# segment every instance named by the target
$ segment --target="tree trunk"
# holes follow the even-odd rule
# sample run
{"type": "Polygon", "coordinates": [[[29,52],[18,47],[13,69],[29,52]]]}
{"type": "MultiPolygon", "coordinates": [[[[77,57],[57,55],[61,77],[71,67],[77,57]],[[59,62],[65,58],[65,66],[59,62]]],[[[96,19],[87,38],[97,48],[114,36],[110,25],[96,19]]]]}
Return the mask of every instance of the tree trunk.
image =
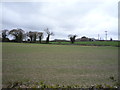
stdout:
{"type": "Polygon", "coordinates": [[[41,36],[39,36],[39,41],[41,44],[41,36]]]}
{"type": "Polygon", "coordinates": [[[32,35],[30,38],[31,43],[33,40],[31,39],[33,39],[32,35]]]}
{"type": "Polygon", "coordinates": [[[49,43],[49,39],[50,35],[49,34],[46,40],[46,43],[49,43]]]}

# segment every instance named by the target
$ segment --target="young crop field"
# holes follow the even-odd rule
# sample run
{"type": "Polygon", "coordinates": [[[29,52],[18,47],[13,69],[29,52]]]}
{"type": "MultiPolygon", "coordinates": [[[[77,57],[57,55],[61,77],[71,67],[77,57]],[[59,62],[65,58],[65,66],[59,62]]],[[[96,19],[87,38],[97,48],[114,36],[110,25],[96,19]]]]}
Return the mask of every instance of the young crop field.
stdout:
{"type": "MultiPolygon", "coordinates": [[[[77,45],[75,44],[81,45],[85,45],[98,46],[120,46],[120,42],[118,41],[79,41],[81,42],[76,42],[73,44],[77,45]]],[[[72,44],[69,42],[62,42],[58,41],[60,42],[50,42],[53,44],[72,44]]]]}
{"type": "Polygon", "coordinates": [[[21,43],[2,43],[2,69],[3,75],[2,77],[3,85],[7,85],[9,81],[10,82],[19,81],[25,82],[23,81],[39,81],[37,82],[43,81],[48,84],[61,84],[69,85],[73,84],[84,85],[105,84],[112,84],[112,83],[109,79],[109,77],[114,76],[117,80],[118,72],[118,47],[108,46],[90,46],[70,45],[61,45],[45,44],[41,44],[21,43]]]}

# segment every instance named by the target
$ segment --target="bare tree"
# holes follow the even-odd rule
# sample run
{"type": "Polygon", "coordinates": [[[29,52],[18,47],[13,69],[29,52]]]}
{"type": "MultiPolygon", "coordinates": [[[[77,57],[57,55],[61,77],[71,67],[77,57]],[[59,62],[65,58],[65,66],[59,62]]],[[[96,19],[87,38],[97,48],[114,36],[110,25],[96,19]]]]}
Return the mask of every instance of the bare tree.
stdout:
{"type": "Polygon", "coordinates": [[[40,44],[43,37],[43,33],[41,32],[35,32],[29,31],[27,34],[27,35],[30,39],[31,42],[36,42],[37,39],[39,39],[40,44]]]}
{"type": "Polygon", "coordinates": [[[37,35],[37,36],[39,39],[40,44],[43,37],[43,33],[42,32],[38,32],[37,35]]]}
{"type": "Polygon", "coordinates": [[[54,35],[54,33],[49,31],[48,28],[44,30],[47,34],[46,43],[49,43],[49,39],[51,35],[54,35]]]}
{"type": "Polygon", "coordinates": [[[76,39],[77,35],[70,35],[72,34],[68,35],[68,37],[69,37],[72,44],[75,42],[75,37],[76,39]]]}
{"type": "Polygon", "coordinates": [[[2,30],[2,41],[4,42],[5,41],[9,41],[8,37],[7,37],[9,34],[9,30],[5,29],[6,30],[2,30]]]}
{"type": "Polygon", "coordinates": [[[23,33],[24,34],[25,33],[24,30],[20,29],[12,29],[9,33],[9,34],[14,36],[16,42],[22,42],[24,37],[23,33]]]}
{"type": "Polygon", "coordinates": [[[37,32],[33,32],[33,41],[36,42],[37,36],[37,32]]]}
{"type": "Polygon", "coordinates": [[[27,33],[27,35],[30,39],[31,43],[33,40],[34,36],[34,32],[30,31],[27,33]]]}
{"type": "Polygon", "coordinates": [[[4,30],[2,30],[2,38],[7,38],[8,34],[8,30],[6,29],[4,30]]]}

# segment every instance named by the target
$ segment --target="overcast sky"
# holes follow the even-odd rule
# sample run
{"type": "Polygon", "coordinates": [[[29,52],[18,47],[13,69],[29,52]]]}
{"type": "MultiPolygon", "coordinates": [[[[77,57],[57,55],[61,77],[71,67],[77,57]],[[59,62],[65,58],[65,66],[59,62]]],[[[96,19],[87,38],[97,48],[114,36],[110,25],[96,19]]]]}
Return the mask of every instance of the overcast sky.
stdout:
{"type": "MultiPolygon", "coordinates": [[[[87,2],[83,2],[80,0],[70,0],[65,2],[65,1],[58,0],[55,2],[6,2],[2,3],[2,29],[8,29],[10,30],[16,28],[20,28],[26,31],[35,31],[44,32],[44,29],[48,27],[50,31],[54,32],[55,35],[50,38],[53,39],[68,39],[68,35],[70,34],[74,34],[78,35],[77,39],[78,38],[85,36],[98,39],[98,34],[100,35],[101,39],[105,39],[105,31],[108,31],[108,41],[110,38],[117,39],[118,39],[118,0],[90,0],[92,1],[88,0],[87,2]]],[[[46,33],[44,37],[45,39],[46,35],[46,33]]]]}

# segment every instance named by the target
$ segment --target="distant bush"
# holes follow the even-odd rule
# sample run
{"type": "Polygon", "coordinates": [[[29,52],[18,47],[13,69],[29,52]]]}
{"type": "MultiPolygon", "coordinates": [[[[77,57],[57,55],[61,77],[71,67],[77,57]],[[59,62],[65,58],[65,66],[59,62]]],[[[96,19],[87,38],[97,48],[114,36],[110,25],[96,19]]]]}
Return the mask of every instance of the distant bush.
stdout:
{"type": "Polygon", "coordinates": [[[9,42],[10,41],[9,38],[2,38],[2,42],[9,42]]]}

